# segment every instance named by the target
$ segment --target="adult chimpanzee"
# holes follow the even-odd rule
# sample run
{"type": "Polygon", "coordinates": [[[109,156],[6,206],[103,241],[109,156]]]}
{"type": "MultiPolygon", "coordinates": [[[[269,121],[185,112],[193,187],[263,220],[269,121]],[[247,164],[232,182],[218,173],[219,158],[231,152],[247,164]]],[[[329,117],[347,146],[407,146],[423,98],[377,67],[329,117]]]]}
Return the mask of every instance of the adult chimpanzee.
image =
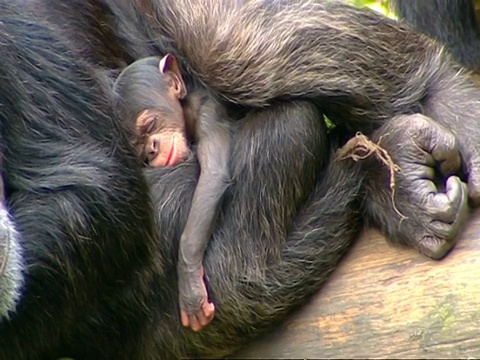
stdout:
{"type": "Polygon", "coordinates": [[[420,31],[445,44],[456,60],[465,67],[472,69],[476,71],[480,71],[480,28],[474,6],[473,0],[392,0],[393,7],[400,17],[420,31]]]}
{"type": "MultiPolygon", "coordinates": [[[[239,119],[232,142],[231,171],[235,180],[229,190],[205,258],[205,269],[219,311],[214,322],[204,332],[194,333],[180,327],[175,282],[177,240],[184,226],[198,169],[193,160],[172,169],[155,169],[146,173],[155,207],[159,241],[154,241],[149,203],[134,152],[118,125],[105,114],[111,111],[105,100],[102,81],[49,29],[19,17],[1,1],[0,42],[2,46],[0,129],[2,138],[4,175],[8,185],[7,199],[20,234],[9,241],[19,241],[26,283],[17,292],[5,290],[2,295],[9,308],[20,297],[16,312],[0,324],[0,358],[49,358],[68,355],[80,358],[169,358],[189,354],[203,356],[228,352],[252,336],[267,330],[319,287],[363,225],[360,203],[366,204],[365,214],[395,240],[411,244],[435,256],[444,251],[465,217],[465,190],[455,177],[448,178],[446,195],[435,191],[432,172],[437,163],[445,175],[458,171],[459,151],[464,157],[472,199],[477,200],[478,155],[473,148],[476,129],[471,112],[477,111],[477,93],[460,77],[450,78],[450,66],[433,44],[402,27],[365,12],[334,3],[287,6],[270,0],[261,9],[241,8],[240,20],[251,11],[267,28],[276,23],[290,29],[293,43],[288,43],[285,32],[278,33],[280,55],[304,56],[305,64],[295,57],[279,68],[271,58],[271,84],[261,67],[242,89],[225,91],[225,95],[247,106],[230,106],[239,119]],[[397,178],[395,205],[408,218],[398,224],[399,217],[391,202],[387,171],[380,166],[332,160],[330,150],[357,128],[381,141],[404,171],[397,178]],[[388,120],[388,116],[422,109],[453,128],[456,137],[440,125],[420,115],[400,116],[388,120]],[[294,74],[307,76],[293,91],[278,77],[279,71],[292,70],[294,74]],[[326,139],[319,109],[325,109],[338,124],[336,130],[326,139]],[[315,76],[308,59],[317,46],[324,51],[315,76]],[[376,73],[372,67],[387,60],[408,72],[400,76],[383,66],[376,73]],[[455,103],[464,95],[473,101],[470,112],[455,103]],[[448,81],[456,85],[460,94],[444,98],[448,81]],[[346,46],[344,55],[333,51],[332,38],[346,46]],[[276,102],[258,96],[265,86],[276,102]],[[429,56],[417,59],[419,49],[429,49],[429,56]],[[301,26],[311,16],[312,29],[301,26]],[[416,86],[425,86],[421,101],[416,86]],[[459,123],[453,115],[465,116],[465,123],[459,123]],[[246,96],[247,86],[258,99],[246,96]],[[356,49],[359,39],[369,44],[356,49]],[[313,96],[318,104],[301,99],[313,96]],[[269,107],[248,108],[265,102],[269,107]],[[392,37],[399,43],[385,45],[392,37]],[[301,48],[307,42],[312,50],[301,48]]],[[[151,42],[154,29],[160,35],[170,10],[159,4],[110,1],[108,12],[116,13],[110,28],[122,34],[125,53],[134,58],[137,53],[163,51],[169,42],[151,42]]],[[[62,2],[78,16],[76,25],[92,20],[89,6],[98,1],[62,2]]],[[[262,52],[272,48],[259,46],[257,54],[247,62],[240,56],[231,73],[262,64],[262,52]]],[[[196,58],[183,57],[214,93],[226,84],[207,82],[196,58]]],[[[216,20],[237,25],[228,9],[222,9],[207,35],[215,36],[216,20]]],[[[180,43],[172,42],[169,48],[185,55],[180,43]]],[[[273,44],[270,33],[261,28],[268,44],[273,44]]],[[[208,29],[195,22],[201,35],[208,29]]],[[[251,56],[255,49],[245,48],[245,56],[251,56]]],[[[179,26],[185,26],[185,18],[179,17],[179,26]]]]}
{"type": "Polygon", "coordinates": [[[20,235],[8,240],[22,250],[25,284],[19,284],[18,260],[10,254],[6,267],[15,279],[6,278],[18,289],[2,286],[3,320],[0,326],[0,359],[55,358],[66,354],[78,358],[163,359],[188,354],[210,354],[230,350],[253,335],[267,329],[316,289],[332,269],[360,228],[361,222],[358,205],[361,183],[357,168],[345,161],[332,163],[326,176],[317,182],[317,174],[327,159],[328,148],[317,108],[303,101],[275,105],[266,117],[264,112],[250,113],[239,123],[232,151],[232,172],[237,180],[228,194],[230,201],[224,208],[205,261],[207,273],[218,304],[218,314],[215,324],[199,335],[182,329],[179,322],[174,278],[176,242],[183,228],[195,184],[197,166],[191,161],[173,170],[159,169],[147,173],[158,212],[158,250],[154,240],[149,202],[136,155],[117,124],[105,114],[111,112],[97,78],[92,78],[91,69],[81,61],[48,29],[18,17],[1,2],[0,34],[3,54],[0,121],[9,204],[20,235]],[[20,301],[15,313],[6,314],[18,297],[20,301]],[[347,169],[352,176],[343,176],[347,169]]]}
{"type": "MultiPolygon", "coordinates": [[[[436,45],[414,33],[406,27],[368,11],[357,9],[338,1],[283,0],[257,1],[144,1],[120,2],[109,0],[72,3],[67,6],[58,0],[43,0],[43,13],[54,22],[61,18],[61,31],[69,37],[82,32],[85,22],[89,25],[87,36],[77,42],[83,54],[101,64],[127,62],[132,58],[174,51],[187,66],[187,77],[192,81],[199,79],[213,94],[244,107],[263,108],[279,101],[300,97],[314,99],[322,111],[335,121],[342,138],[348,137],[351,131],[360,130],[368,134],[382,121],[395,115],[421,112],[452,129],[456,135],[463,137],[465,132],[469,134],[461,146],[465,170],[469,175],[470,198],[476,205],[480,199],[476,143],[474,131],[476,115],[471,112],[478,107],[478,91],[467,78],[458,73],[436,45]],[[95,44],[116,38],[117,49],[109,58],[95,48],[95,44]],[[96,39],[94,45],[90,45],[92,35],[96,39]],[[94,25],[95,15],[101,25],[94,25]],[[455,94],[449,94],[452,88],[458,89],[455,94]],[[246,23],[252,30],[245,30],[246,23]],[[331,41],[331,35],[339,41],[331,41]]],[[[411,242],[391,231],[387,236],[400,242],[411,242]]],[[[415,199],[423,203],[432,203],[425,197],[415,199]]],[[[396,228],[397,218],[387,228],[396,228]]],[[[380,216],[374,211],[373,218],[380,216]]]]}
{"type": "MultiPolygon", "coordinates": [[[[422,112],[451,129],[458,136],[471,135],[461,145],[465,171],[469,177],[469,194],[473,204],[480,203],[480,166],[475,163],[477,154],[471,121],[457,121],[464,118],[476,118],[463,105],[469,98],[476,106],[477,90],[469,80],[452,69],[450,60],[445,58],[438,47],[404,26],[369,11],[358,9],[338,1],[287,0],[217,1],[115,1],[111,0],[89,1],[31,0],[31,7],[36,14],[46,18],[75,45],[82,57],[104,66],[122,66],[136,58],[174,52],[186,66],[185,77],[189,83],[201,82],[216,96],[227,101],[234,111],[247,108],[264,108],[280,101],[302,98],[314,99],[317,106],[336,122],[339,138],[344,140],[359,130],[369,134],[383,121],[397,114],[410,114],[422,112]],[[448,80],[461,89],[462,96],[449,96],[449,101],[437,101],[449,88],[448,80]],[[456,116],[450,116],[451,111],[444,111],[452,103],[456,116]],[[326,34],[338,37],[340,42],[333,42],[326,34]],[[242,24],[248,24],[253,28],[247,32],[242,24]],[[110,51],[99,45],[104,43],[111,47],[110,51]],[[375,34],[373,40],[367,33],[375,34]],[[347,25],[354,19],[356,24],[347,25]]],[[[415,232],[405,234],[396,232],[398,216],[391,219],[383,218],[383,211],[370,211],[375,224],[387,225],[386,235],[394,242],[411,244],[432,257],[439,257],[444,254],[444,248],[438,250],[420,245],[424,237],[415,232]]],[[[425,195],[414,199],[425,205],[427,215],[436,205],[426,196],[432,189],[427,186],[417,192],[425,195]]],[[[417,229],[430,225],[428,216],[411,227],[417,229]]],[[[458,207],[453,204],[442,209],[450,213],[458,207]]]]}

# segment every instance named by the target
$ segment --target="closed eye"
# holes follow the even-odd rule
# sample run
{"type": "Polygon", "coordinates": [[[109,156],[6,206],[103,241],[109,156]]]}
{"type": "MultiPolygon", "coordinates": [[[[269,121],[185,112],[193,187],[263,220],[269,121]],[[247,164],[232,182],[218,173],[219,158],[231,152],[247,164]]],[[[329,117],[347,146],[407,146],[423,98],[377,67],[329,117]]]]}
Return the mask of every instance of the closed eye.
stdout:
{"type": "Polygon", "coordinates": [[[149,134],[153,132],[156,126],[156,122],[157,118],[155,117],[148,121],[143,127],[143,133],[145,134],[149,134]]]}

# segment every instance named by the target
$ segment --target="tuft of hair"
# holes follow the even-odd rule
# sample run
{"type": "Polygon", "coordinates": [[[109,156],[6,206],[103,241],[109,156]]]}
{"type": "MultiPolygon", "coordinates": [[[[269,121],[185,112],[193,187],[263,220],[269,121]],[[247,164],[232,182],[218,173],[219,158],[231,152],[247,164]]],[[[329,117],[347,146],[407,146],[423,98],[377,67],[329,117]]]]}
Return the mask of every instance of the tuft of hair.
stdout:
{"type": "Polygon", "coordinates": [[[4,318],[9,319],[14,312],[17,304],[20,300],[20,295],[24,282],[24,278],[21,247],[19,242],[20,236],[16,230],[12,220],[9,215],[4,205],[0,205],[0,248],[2,255],[0,258],[0,312],[0,323],[4,318]]]}

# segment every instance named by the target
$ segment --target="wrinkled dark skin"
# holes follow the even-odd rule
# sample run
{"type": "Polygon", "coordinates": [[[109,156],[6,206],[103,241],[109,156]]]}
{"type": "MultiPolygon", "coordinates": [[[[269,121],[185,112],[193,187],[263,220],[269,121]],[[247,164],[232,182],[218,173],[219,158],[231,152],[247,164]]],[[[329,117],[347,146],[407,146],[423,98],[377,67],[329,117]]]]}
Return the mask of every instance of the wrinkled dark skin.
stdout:
{"type": "MultiPolygon", "coordinates": [[[[460,65],[477,72],[480,72],[480,28],[473,0],[459,0],[455,1],[443,0],[392,0],[391,4],[394,9],[401,20],[412,26],[417,30],[435,39],[440,43],[445,45],[445,48],[460,65]]],[[[473,205],[478,205],[474,194],[479,192],[474,190],[478,185],[478,181],[470,181],[469,188],[473,205]]],[[[464,170],[471,171],[472,168],[471,163],[464,164],[464,170]]],[[[473,161],[474,166],[478,166],[478,158],[473,161]]],[[[462,154],[464,151],[463,146],[458,145],[462,154]]],[[[475,179],[479,176],[474,176],[469,179],[475,179]]],[[[468,156],[463,159],[468,162],[468,156]]],[[[448,213],[448,208],[444,210],[448,213]]]]}
{"type": "MultiPolygon", "coordinates": [[[[395,175],[396,184],[393,201],[400,214],[395,211],[392,225],[384,230],[386,236],[396,238],[399,243],[414,247],[425,255],[434,259],[441,259],[453,247],[457,236],[469,214],[467,185],[456,174],[461,175],[462,165],[458,141],[452,132],[427,117],[418,115],[400,116],[393,119],[383,128],[381,133],[377,133],[371,138],[379,143],[381,147],[388,151],[393,160],[401,169],[395,175]]],[[[380,192],[377,185],[379,181],[389,182],[390,173],[385,165],[385,174],[381,178],[373,177],[367,186],[367,196],[382,196],[388,205],[393,207],[391,193],[380,192]]],[[[367,203],[367,211],[377,215],[372,217],[375,225],[388,223],[379,209],[372,208],[373,203],[367,203]]]]}

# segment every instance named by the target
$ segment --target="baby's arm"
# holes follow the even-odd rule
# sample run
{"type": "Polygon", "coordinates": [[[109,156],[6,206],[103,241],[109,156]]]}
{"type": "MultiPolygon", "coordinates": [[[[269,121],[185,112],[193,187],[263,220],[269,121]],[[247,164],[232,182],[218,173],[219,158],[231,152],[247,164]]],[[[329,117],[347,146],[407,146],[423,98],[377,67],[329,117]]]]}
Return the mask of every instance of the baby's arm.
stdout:
{"type": "Polygon", "coordinates": [[[220,201],[228,185],[229,179],[228,163],[230,151],[230,135],[224,107],[207,97],[201,106],[198,114],[196,126],[197,138],[197,154],[200,165],[200,174],[185,227],[180,240],[178,269],[181,316],[183,325],[197,331],[208,324],[213,319],[214,311],[214,305],[208,302],[208,296],[203,277],[203,260],[205,249],[209,241],[220,201]]]}

